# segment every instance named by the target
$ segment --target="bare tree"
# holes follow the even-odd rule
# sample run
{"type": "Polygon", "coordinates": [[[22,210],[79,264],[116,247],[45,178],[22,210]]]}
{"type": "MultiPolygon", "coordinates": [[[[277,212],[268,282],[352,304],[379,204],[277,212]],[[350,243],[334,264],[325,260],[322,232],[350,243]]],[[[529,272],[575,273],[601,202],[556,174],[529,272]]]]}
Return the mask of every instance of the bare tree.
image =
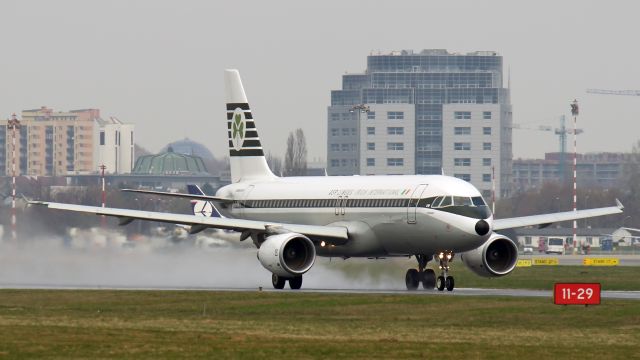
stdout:
{"type": "Polygon", "coordinates": [[[298,128],[295,132],[291,132],[287,140],[287,149],[285,155],[285,163],[284,176],[304,176],[307,171],[307,153],[306,140],[302,129],[298,128]]]}
{"type": "Polygon", "coordinates": [[[268,165],[274,174],[281,176],[283,172],[282,165],[282,160],[280,157],[274,156],[270,151],[267,155],[266,160],[268,164],[268,165]]]}

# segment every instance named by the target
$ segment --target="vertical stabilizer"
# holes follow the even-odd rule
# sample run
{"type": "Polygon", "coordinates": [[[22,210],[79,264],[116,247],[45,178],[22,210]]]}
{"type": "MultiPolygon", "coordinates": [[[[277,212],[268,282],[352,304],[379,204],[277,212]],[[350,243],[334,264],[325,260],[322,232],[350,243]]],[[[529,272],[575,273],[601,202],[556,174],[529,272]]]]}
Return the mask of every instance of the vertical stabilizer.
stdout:
{"type": "Polygon", "coordinates": [[[275,178],[275,176],[269,168],[265,158],[255,121],[248,103],[239,74],[238,70],[225,70],[226,102],[228,139],[229,145],[231,174],[232,182],[236,182],[248,180],[275,178]]]}

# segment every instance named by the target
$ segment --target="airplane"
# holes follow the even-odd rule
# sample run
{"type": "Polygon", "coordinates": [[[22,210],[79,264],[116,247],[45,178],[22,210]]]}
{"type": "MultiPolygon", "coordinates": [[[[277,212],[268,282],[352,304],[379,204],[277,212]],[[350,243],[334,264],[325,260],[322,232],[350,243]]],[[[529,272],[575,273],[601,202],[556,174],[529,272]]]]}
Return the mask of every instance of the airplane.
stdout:
{"type": "Polygon", "coordinates": [[[200,214],[179,214],[35,201],[29,203],[56,209],[116,217],[122,226],[139,219],[186,225],[192,235],[210,227],[241,232],[240,240],[251,238],[256,247],[259,261],[272,275],[272,286],[282,290],[288,281],[290,289],[301,289],[303,275],[312,268],[317,256],[347,258],[354,257],[377,258],[414,256],[419,266],[406,270],[405,283],[408,290],[416,290],[422,282],[422,288],[453,291],[455,285],[454,278],[449,274],[451,260],[459,253],[463,263],[478,275],[489,277],[504,276],[513,271],[518,260],[518,249],[513,240],[499,233],[500,230],[537,225],[544,227],[557,222],[621,213],[624,206],[616,199],[617,206],[511,218],[496,219],[477,189],[470,182],[444,175],[333,176],[303,177],[279,177],[273,174],[266,161],[257,126],[237,70],[226,70],[226,131],[228,139],[232,183],[219,189],[213,197],[192,189],[186,194],[130,189],[125,191],[186,198],[201,206],[200,214]],[[441,270],[438,275],[426,265],[433,259],[441,270]]]}

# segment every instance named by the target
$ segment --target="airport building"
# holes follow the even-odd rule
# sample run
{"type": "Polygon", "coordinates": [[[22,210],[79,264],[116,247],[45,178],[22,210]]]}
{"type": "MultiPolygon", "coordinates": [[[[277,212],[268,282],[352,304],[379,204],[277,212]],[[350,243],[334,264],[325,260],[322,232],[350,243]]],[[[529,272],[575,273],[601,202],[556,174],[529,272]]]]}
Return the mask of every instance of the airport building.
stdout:
{"type": "MultiPolygon", "coordinates": [[[[41,176],[58,176],[93,173],[99,171],[99,165],[106,164],[108,173],[130,173],[133,163],[133,139],[134,125],[125,124],[114,118],[103,120],[98,109],[86,109],[57,112],[44,106],[38,109],[21,111],[20,129],[16,131],[16,169],[18,175],[41,176]]],[[[8,120],[0,120],[0,174],[11,175],[12,149],[12,130],[7,127],[8,120]]]]}
{"type": "MultiPolygon", "coordinates": [[[[563,157],[561,153],[546,153],[544,159],[517,159],[513,161],[513,178],[515,191],[524,191],[539,187],[546,182],[560,182],[572,180],[572,154],[567,154],[563,157]]],[[[577,154],[577,181],[579,186],[596,186],[607,188],[618,186],[624,179],[625,166],[630,162],[631,153],[611,153],[603,152],[596,153],[577,154]]]]}
{"type": "MultiPolygon", "coordinates": [[[[623,227],[617,228],[600,228],[578,227],[576,234],[576,238],[577,244],[598,248],[602,248],[607,240],[615,242],[615,245],[625,248],[632,247],[637,247],[638,242],[635,236],[628,229],[623,227]]],[[[521,228],[515,230],[516,235],[514,239],[521,247],[532,247],[536,253],[544,250],[543,243],[550,238],[562,238],[568,247],[573,243],[573,229],[561,227],[549,227],[547,228],[521,228]]]]}
{"type": "Polygon", "coordinates": [[[342,89],[331,91],[331,104],[328,108],[327,170],[330,175],[419,174],[445,174],[455,176],[471,182],[487,197],[491,196],[493,170],[495,172],[496,196],[507,196],[511,187],[512,167],[512,114],[509,89],[503,86],[503,58],[494,52],[484,51],[461,54],[431,49],[415,53],[409,50],[372,54],[367,57],[367,68],[363,73],[342,75],[342,89]]]}

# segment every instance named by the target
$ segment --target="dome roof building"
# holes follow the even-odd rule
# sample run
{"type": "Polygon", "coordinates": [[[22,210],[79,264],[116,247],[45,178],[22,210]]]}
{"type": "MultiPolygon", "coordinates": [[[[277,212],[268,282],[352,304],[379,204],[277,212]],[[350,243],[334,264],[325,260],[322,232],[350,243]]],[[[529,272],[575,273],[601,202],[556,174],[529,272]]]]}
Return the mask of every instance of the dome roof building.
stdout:
{"type": "Polygon", "coordinates": [[[146,155],[138,158],[133,169],[132,174],[139,175],[182,175],[209,174],[201,156],[190,155],[176,152],[170,144],[164,153],[160,153],[155,155],[146,155]]]}
{"type": "Polygon", "coordinates": [[[214,156],[210,150],[204,145],[186,138],[185,139],[172,142],[167,145],[162,149],[161,149],[160,153],[167,152],[170,147],[172,148],[175,153],[200,157],[206,161],[210,160],[214,160],[214,156]]]}

